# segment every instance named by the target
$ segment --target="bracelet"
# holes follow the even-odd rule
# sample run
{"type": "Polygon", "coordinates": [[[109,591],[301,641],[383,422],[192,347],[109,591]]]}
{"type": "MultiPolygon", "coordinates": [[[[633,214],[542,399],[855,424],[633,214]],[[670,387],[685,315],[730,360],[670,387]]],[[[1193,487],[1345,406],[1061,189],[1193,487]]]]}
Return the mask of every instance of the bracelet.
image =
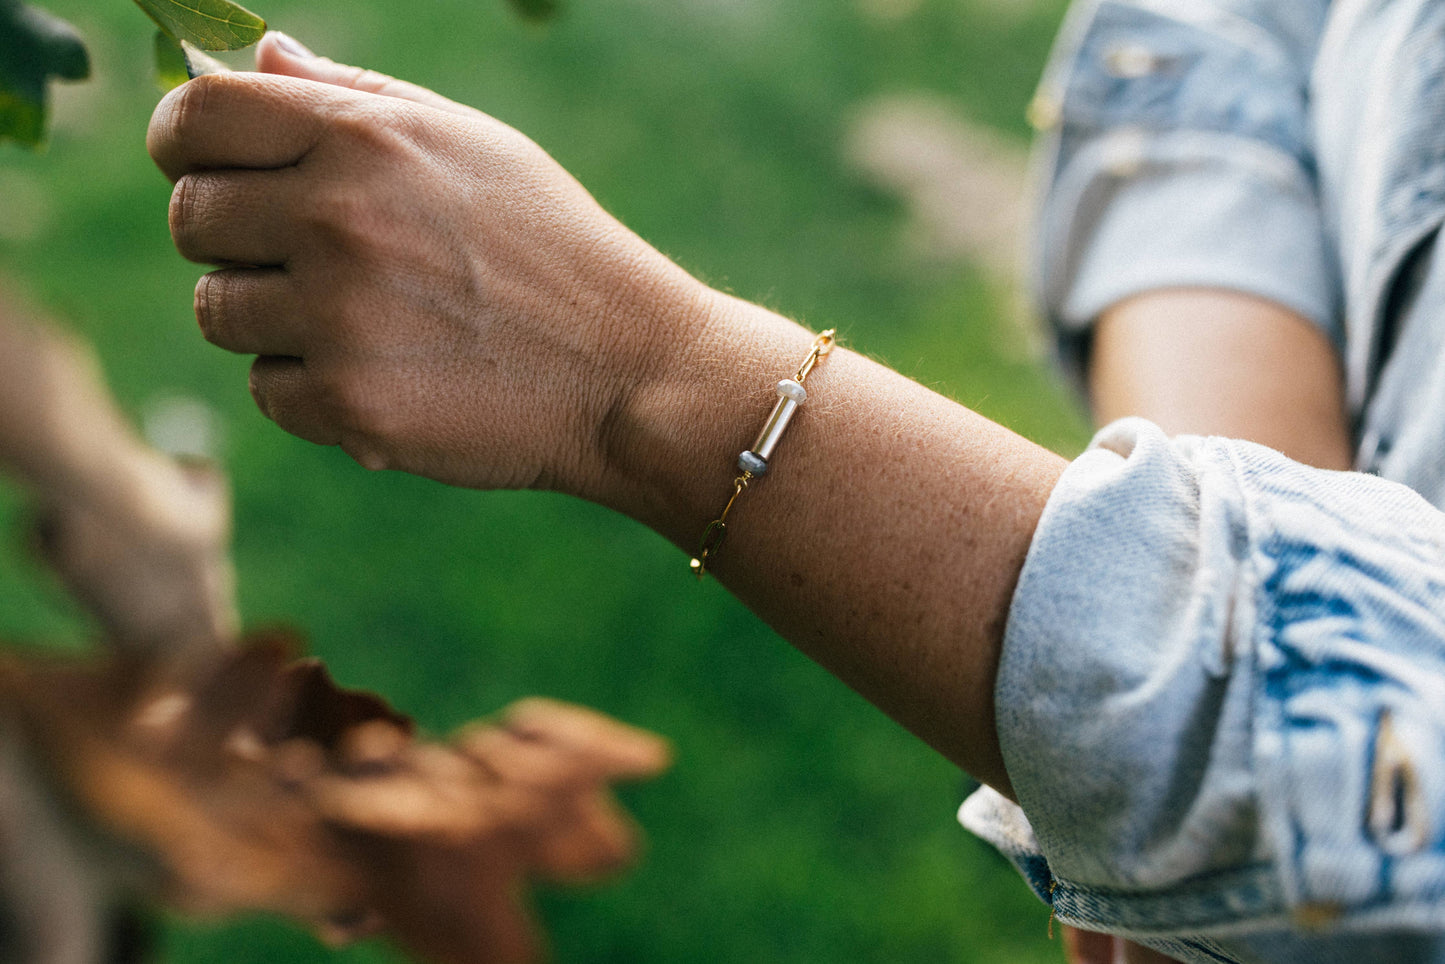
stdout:
{"type": "Polygon", "coordinates": [[[738,498],[753,480],[764,475],[769,467],[769,461],[782,435],[798,408],[808,397],[803,384],[821,358],[831,352],[836,342],[835,329],[828,329],[820,334],[813,343],[810,351],[792,378],[779,381],[776,387],[779,398],[752,447],[738,456],[736,465],[740,472],[733,482],[733,492],[718,517],[707,526],[701,539],[699,555],[690,561],[690,567],[700,581],[706,573],[709,562],[721,549],[727,532],[727,518],[738,498]]]}

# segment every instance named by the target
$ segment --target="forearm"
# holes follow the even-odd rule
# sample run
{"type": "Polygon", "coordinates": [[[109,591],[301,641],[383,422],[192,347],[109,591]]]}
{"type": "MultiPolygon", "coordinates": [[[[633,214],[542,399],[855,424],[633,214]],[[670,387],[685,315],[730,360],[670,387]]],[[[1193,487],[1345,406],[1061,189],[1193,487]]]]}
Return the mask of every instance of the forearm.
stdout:
{"type": "Polygon", "coordinates": [[[1090,360],[1090,395],[1096,417],[1102,423],[1131,414],[1149,418],[1170,434],[1219,435],[1262,443],[1306,464],[1335,469],[1350,469],[1353,460],[1339,362],[1329,339],[1304,318],[1270,301],[1220,289],[1172,289],[1145,293],[1106,310],[1097,325],[1090,360]]]}
{"type": "MultiPolygon", "coordinates": [[[[782,635],[953,761],[986,782],[1009,792],[994,729],[993,683],[1011,596],[1039,516],[1064,460],[854,352],[838,348],[808,376],[808,399],[790,426],[768,473],[745,492],[730,518],[726,545],[711,566],[715,575],[782,635]]],[[[729,494],[737,455],[749,446],[775,400],[775,381],[791,374],[812,343],[813,333],[764,310],[718,294],[709,321],[664,375],[640,390],[610,431],[612,462],[620,468],[598,499],[646,523],[691,553],[729,494]]]]}
{"type": "MultiPolygon", "coordinates": [[[[259,51],[261,64],[319,79],[237,75],[201,77],[165,98],[150,128],[152,156],[177,185],[171,208],[172,232],[186,257],[226,266],[200,281],[197,304],[202,333],[221,348],[258,356],[249,385],[263,413],[301,438],[340,446],[365,467],[400,469],[466,487],[548,487],[608,505],[652,527],[690,552],[730,494],[738,454],[749,447],[776,398],[774,385],[797,370],[815,335],[777,315],[706,289],[615,221],[536,145],[486,115],[327,61],[293,59],[273,41],[259,51]]],[[[1014,585],[1061,460],[865,358],[839,348],[808,377],[809,398],[782,441],[772,470],[743,494],[713,572],[787,638],[958,764],[1007,791],[993,720],[993,678],[1014,585]]]]}

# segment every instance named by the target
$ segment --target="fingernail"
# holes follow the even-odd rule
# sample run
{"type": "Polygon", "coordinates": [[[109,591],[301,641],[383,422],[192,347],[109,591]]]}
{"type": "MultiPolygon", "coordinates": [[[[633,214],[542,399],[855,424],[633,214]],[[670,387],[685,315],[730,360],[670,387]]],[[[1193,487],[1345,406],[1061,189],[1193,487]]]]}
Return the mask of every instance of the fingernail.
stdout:
{"type": "Polygon", "coordinates": [[[283,32],[273,30],[273,35],[276,39],[276,43],[283,51],[292,56],[305,59],[312,59],[317,56],[309,49],[294,38],[283,32]]]}

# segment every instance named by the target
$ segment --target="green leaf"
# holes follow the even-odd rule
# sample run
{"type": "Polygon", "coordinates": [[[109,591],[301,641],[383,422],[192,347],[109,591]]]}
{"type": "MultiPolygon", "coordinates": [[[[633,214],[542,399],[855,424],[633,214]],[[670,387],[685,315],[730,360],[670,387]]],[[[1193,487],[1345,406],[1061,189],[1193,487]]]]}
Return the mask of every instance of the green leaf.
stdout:
{"type": "Polygon", "coordinates": [[[163,30],[157,30],[154,41],[155,70],[157,82],[162,89],[168,91],[190,80],[189,67],[181,42],[163,30]]]}
{"type": "Polygon", "coordinates": [[[227,71],[227,66],[185,41],[181,41],[161,29],[155,34],[154,47],[157,82],[163,91],[168,91],[198,76],[227,71]]]}
{"type": "Polygon", "coordinates": [[[86,49],[77,31],[68,23],[46,12],[13,0],[0,0],[0,141],[9,138],[31,146],[38,145],[43,139],[46,125],[48,80],[53,77],[66,80],[79,80],[88,76],[90,67],[86,49]]]}
{"type": "Polygon", "coordinates": [[[548,20],[556,16],[560,10],[559,0],[510,0],[511,5],[516,12],[525,19],[536,21],[548,20]]]}
{"type": "Polygon", "coordinates": [[[178,40],[186,41],[203,50],[234,50],[244,48],[259,41],[266,31],[265,20],[229,0],[134,0],[137,4],[162,30],[178,40]]]}

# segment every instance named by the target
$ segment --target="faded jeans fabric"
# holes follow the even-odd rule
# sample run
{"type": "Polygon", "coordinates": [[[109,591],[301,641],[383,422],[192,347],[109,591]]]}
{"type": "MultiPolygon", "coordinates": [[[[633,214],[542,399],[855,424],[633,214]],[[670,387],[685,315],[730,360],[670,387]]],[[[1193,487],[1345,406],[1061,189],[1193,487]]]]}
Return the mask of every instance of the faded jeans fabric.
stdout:
{"type": "MultiPolygon", "coordinates": [[[[1445,2],[1420,0],[1077,0],[1030,111],[1041,132],[1038,157],[1043,193],[1035,218],[1034,291],[1057,333],[1062,361],[1076,373],[1087,349],[1089,328],[1104,308],[1135,293],[1172,286],[1213,286],[1253,293],[1292,308],[1326,331],[1343,353],[1351,412],[1363,421],[1401,321],[1397,300],[1413,256],[1436,234],[1445,210],[1445,2]]],[[[1363,444],[1367,465],[1374,445],[1363,444]]],[[[1388,435],[1396,425],[1372,427],[1388,435]]]]}
{"type": "Polygon", "coordinates": [[[1365,474],[1309,470],[1262,446],[1222,439],[1168,438],[1149,422],[1133,419],[1115,423],[1068,469],[1049,501],[1025,564],[1008,624],[997,685],[999,731],[1005,760],[1027,822],[991,790],[970,797],[960,818],[1010,857],[1064,923],[1123,934],[1189,961],[1445,961],[1445,943],[1428,932],[1445,929],[1445,517],[1409,488],[1365,474]]]}
{"type": "MultiPolygon", "coordinates": [[[[1064,922],[1126,934],[1184,961],[1445,962],[1445,845],[1442,515],[1404,487],[1365,475],[1310,471],[1260,447],[1214,439],[1168,439],[1137,420],[1106,428],[1054,491],[1024,570],[1005,637],[998,692],[1000,738],[1023,810],[986,789],[966,801],[959,818],[1009,857],[1064,922]]],[[[1098,313],[1126,296],[1194,284],[1251,292],[1293,308],[1323,330],[1341,350],[1360,469],[1407,485],[1437,507],[1445,506],[1445,247],[1435,242],[1445,211],[1445,0],[1090,0],[1075,3],[1031,111],[1041,136],[1034,289],[1055,330],[1062,360],[1078,372],[1098,313]]]]}

